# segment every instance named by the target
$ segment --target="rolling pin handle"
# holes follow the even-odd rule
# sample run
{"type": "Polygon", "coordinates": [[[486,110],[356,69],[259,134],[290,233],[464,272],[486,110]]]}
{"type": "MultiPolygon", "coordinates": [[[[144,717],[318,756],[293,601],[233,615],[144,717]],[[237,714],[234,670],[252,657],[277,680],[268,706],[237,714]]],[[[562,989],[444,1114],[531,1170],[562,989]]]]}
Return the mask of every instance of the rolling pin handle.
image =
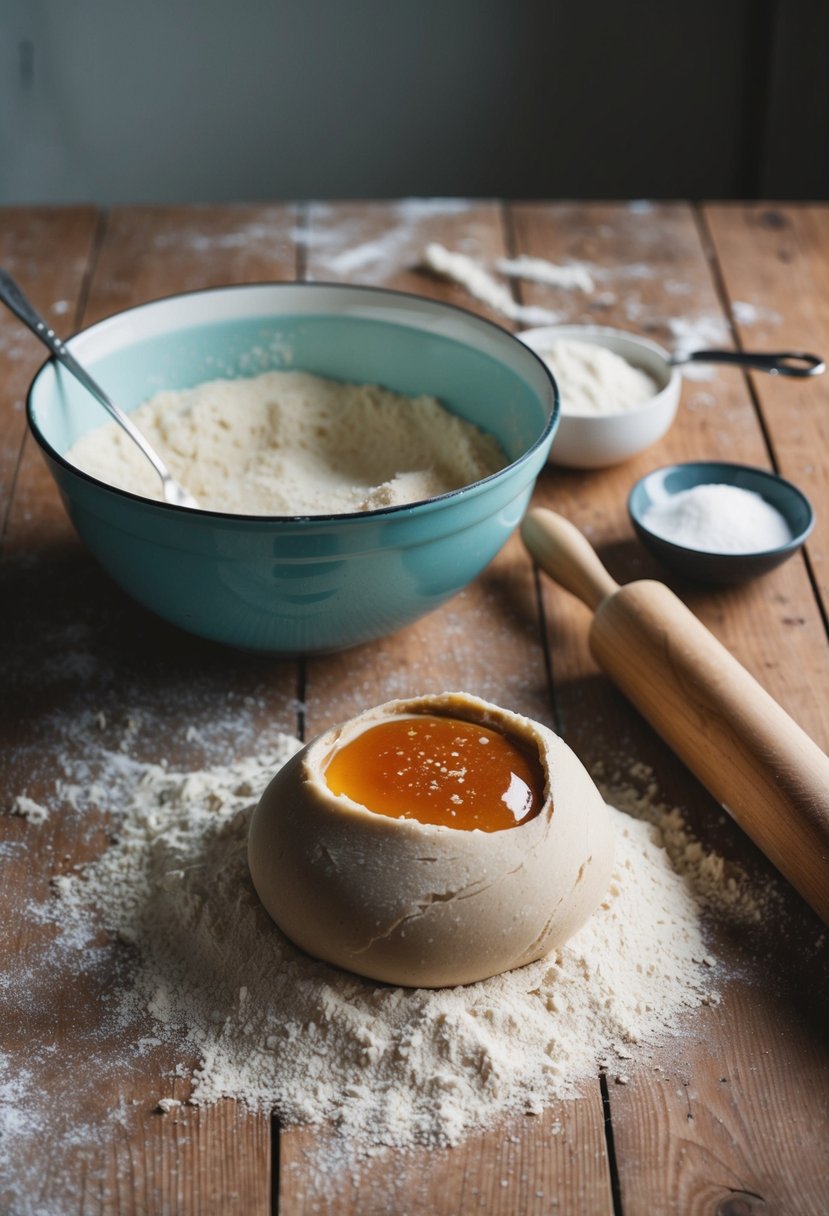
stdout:
{"type": "Polygon", "coordinates": [[[554,578],[596,611],[588,635],[593,657],[670,746],[829,925],[829,758],[667,587],[647,579],[619,587],[604,568],[585,537],[571,524],[547,509],[530,510],[521,528],[524,541],[534,558],[554,578]]]}
{"type": "Polygon", "coordinates": [[[525,545],[539,565],[564,588],[582,600],[588,607],[595,610],[602,601],[619,590],[619,586],[605,568],[587,539],[578,529],[563,517],[545,508],[534,508],[527,513],[520,529],[525,545]]]}

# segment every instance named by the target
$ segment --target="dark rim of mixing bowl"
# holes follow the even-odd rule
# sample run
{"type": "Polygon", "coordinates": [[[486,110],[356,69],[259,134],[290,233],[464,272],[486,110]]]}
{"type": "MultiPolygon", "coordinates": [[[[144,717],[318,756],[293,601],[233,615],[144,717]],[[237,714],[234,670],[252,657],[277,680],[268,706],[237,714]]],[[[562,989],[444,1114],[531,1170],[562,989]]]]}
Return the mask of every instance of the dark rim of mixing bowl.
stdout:
{"type": "Polygon", "coordinates": [[[98,479],[80,469],[55,450],[40,430],[33,416],[33,393],[35,384],[46,367],[59,362],[51,355],[37,370],[27,391],[26,412],[29,429],[46,455],[67,470],[86,481],[130,500],[181,513],[225,520],[242,520],[263,523],[305,522],[312,524],[396,515],[434,503],[439,504],[495,480],[527,460],[545,441],[560,417],[560,396],[554,376],[539,355],[504,327],[466,308],[413,293],[359,284],[328,283],[316,280],[312,282],[260,282],[222,285],[172,294],[109,314],[73,335],[67,342],[93,331],[126,314],[134,314],[172,300],[246,290],[276,288],[286,292],[292,289],[369,292],[435,306],[445,311],[457,313],[512,339],[539,364],[552,390],[550,414],[540,435],[519,457],[487,477],[434,497],[372,510],[314,515],[256,515],[218,511],[202,507],[193,508],[147,498],[98,479]]]}
{"type": "MultiPolygon", "coordinates": [[[[630,490],[627,501],[628,514],[635,528],[676,554],[684,556],[695,555],[703,559],[743,560],[747,561],[795,551],[803,544],[811,533],[815,524],[815,513],[810,500],[798,486],[775,472],[750,465],[733,462],[700,460],[675,463],[656,468],[639,479],[630,490]],[[676,543],[652,531],[633,508],[632,501],[635,494],[643,484],[659,474],[667,474],[675,470],[691,470],[702,466],[714,470],[718,469],[739,473],[746,472],[759,479],[783,486],[794,498],[798,498],[808,511],[807,524],[787,542],[769,549],[732,553],[723,553],[712,550],[690,548],[676,543]]],[[[682,489],[690,489],[697,485],[723,483],[712,479],[694,483],[682,489]]],[[[726,477],[725,484],[737,485],[732,479],[726,477]]]]}

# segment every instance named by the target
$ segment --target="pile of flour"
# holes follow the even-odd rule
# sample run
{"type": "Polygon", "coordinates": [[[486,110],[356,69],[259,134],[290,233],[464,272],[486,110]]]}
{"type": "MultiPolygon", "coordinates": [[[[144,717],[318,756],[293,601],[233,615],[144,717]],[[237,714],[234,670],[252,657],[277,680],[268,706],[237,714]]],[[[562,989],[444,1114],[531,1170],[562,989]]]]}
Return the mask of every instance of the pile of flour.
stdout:
{"type": "Polygon", "coordinates": [[[563,414],[584,416],[623,413],[640,407],[650,401],[659,391],[657,384],[649,375],[606,347],[577,340],[561,339],[552,343],[549,348],[538,353],[553,372],[560,391],[563,414]]]}
{"type": "MultiPolygon", "coordinates": [[[[271,371],[251,378],[210,381],[188,390],[161,392],[135,410],[130,417],[165,460],[173,475],[205,508],[230,513],[279,516],[351,513],[415,502],[455,490],[494,473],[508,462],[495,440],[444,408],[433,396],[410,398],[376,386],[341,383],[307,373],[271,371]]],[[[150,498],[162,499],[159,481],[148,462],[114,421],[86,435],[67,452],[68,461],[102,481],[150,498]]]]}
{"type": "MultiPolygon", "coordinates": [[[[108,786],[119,791],[111,808],[115,844],[84,871],[56,878],[55,923],[71,949],[92,948],[103,924],[136,949],[136,970],[114,999],[125,1028],[149,1010],[159,1038],[200,1057],[190,1100],[202,1104],[228,1095],[262,1110],[275,1110],[284,1123],[332,1121],[356,1145],[447,1144],[509,1110],[539,1113],[550,1099],[570,1094],[603,1063],[625,1081],[623,1061],[646,1052],[648,1042],[678,1031],[683,1013],[718,1000],[700,925],[700,907],[692,886],[674,870],[657,828],[613,809],[616,838],[616,863],[606,899],[585,927],[560,952],[522,969],[468,987],[434,991],[393,988],[364,980],[305,957],[276,929],[257,901],[246,867],[248,819],[263,787],[299,744],[282,735],[269,753],[212,769],[178,773],[116,753],[107,753],[108,786]]],[[[173,1107],[172,1089],[158,1093],[161,1111],[173,1107]]]]}

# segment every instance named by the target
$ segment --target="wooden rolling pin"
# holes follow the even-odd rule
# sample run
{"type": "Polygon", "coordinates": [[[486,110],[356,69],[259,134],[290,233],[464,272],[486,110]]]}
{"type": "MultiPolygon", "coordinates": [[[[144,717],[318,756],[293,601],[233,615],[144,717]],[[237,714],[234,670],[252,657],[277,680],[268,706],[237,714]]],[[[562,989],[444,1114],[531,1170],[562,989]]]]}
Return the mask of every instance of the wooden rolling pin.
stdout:
{"type": "Polygon", "coordinates": [[[829,758],[666,586],[650,579],[619,586],[603,566],[586,538],[569,522],[547,509],[530,510],[522,525],[523,540],[540,567],[595,611],[588,638],[596,661],[825,922],[829,925],[829,758]]]}

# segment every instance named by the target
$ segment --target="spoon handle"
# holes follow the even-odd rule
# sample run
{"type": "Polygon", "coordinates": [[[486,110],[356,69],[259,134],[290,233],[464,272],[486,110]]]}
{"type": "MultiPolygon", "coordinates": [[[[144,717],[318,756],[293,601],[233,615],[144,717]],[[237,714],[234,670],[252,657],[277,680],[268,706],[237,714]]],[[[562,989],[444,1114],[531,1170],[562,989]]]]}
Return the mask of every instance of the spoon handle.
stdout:
{"type": "Polygon", "coordinates": [[[681,355],[675,355],[670,360],[671,365],[677,366],[687,363],[713,363],[728,364],[767,372],[768,374],[795,377],[806,377],[821,374],[825,371],[826,364],[820,357],[810,353],[789,351],[764,353],[747,351],[701,350],[681,355]]]}
{"type": "Polygon", "coordinates": [[[0,300],[31,330],[62,364],[98,401],[112,416],[142,451],[165,485],[171,478],[166,466],[128,417],[107,395],[81,364],[76,361],[64,343],[37,310],[14,279],[0,267],[0,300]]]}

